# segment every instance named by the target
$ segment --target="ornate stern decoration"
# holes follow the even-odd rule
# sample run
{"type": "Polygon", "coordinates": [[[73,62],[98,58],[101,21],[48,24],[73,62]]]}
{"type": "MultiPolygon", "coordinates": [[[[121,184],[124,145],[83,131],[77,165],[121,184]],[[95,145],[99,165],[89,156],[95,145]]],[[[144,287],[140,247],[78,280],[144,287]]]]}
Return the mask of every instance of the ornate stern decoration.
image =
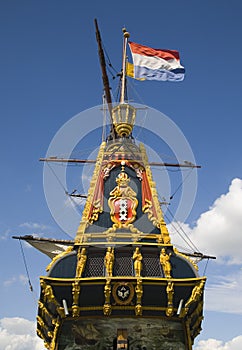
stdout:
{"type": "MultiPolygon", "coordinates": [[[[206,278],[199,276],[197,267],[193,260],[173,247],[165,222],[149,161],[143,144],[137,145],[132,134],[137,110],[126,102],[126,47],[129,34],[124,30],[125,39],[123,56],[122,83],[120,103],[113,108],[107,76],[103,75],[106,99],[112,123],[110,133],[105,141],[101,143],[80,224],[75,239],[66,251],[56,256],[47,267],[48,275],[40,279],[41,290],[38,304],[37,331],[48,350],[79,349],[79,348],[92,350],[101,349],[169,349],[192,350],[193,341],[200,331],[203,318],[203,297],[206,278]]],[[[101,47],[101,40],[99,37],[100,60],[104,57],[101,47]]],[[[201,257],[200,253],[193,253],[193,257],[201,257]]],[[[105,69],[105,61],[101,65],[105,69]]],[[[97,38],[100,36],[97,28],[97,38]]]]}
{"type": "Polygon", "coordinates": [[[110,193],[110,197],[108,201],[108,204],[110,208],[110,213],[111,219],[114,223],[116,227],[121,228],[126,228],[135,220],[136,216],[136,210],[138,203],[135,192],[128,184],[130,180],[127,174],[122,171],[116,179],[117,185],[110,193]]]}

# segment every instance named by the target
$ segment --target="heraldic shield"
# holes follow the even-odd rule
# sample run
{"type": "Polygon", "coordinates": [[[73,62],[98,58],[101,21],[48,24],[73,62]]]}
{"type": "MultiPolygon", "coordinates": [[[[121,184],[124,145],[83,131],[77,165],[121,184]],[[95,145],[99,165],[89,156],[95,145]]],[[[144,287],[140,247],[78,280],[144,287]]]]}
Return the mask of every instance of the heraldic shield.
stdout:
{"type": "Polygon", "coordinates": [[[138,204],[138,200],[137,200],[135,191],[129,186],[130,179],[125,172],[121,172],[116,179],[117,185],[110,193],[110,197],[108,202],[110,209],[110,213],[111,219],[119,228],[126,227],[134,221],[136,217],[136,209],[138,204]]]}

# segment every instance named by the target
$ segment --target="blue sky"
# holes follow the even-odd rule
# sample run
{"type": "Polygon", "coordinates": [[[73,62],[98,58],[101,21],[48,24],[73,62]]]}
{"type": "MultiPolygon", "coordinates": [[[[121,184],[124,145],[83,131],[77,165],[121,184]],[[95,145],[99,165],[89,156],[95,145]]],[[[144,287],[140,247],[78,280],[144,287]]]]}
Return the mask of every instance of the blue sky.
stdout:
{"type": "MultiPolygon", "coordinates": [[[[93,20],[97,17],[105,48],[117,72],[121,68],[122,27],[126,26],[131,35],[132,41],[152,47],[178,50],[186,70],[185,80],[179,83],[147,82],[131,82],[131,98],[162,112],[174,121],[186,137],[198,163],[203,167],[198,173],[198,190],[195,204],[184,226],[199,247],[207,253],[218,256],[218,260],[209,262],[207,270],[208,279],[203,330],[196,343],[198,350],[212,349],[228,350],[241,348],[242,302],[241,298],[242,264],[239,248],[241,244],[242,177],[241,148],[242,111],[240,58],[242,54],[241,36],[242,32],[242,3],[238,0],[199,1],[195,0],[165,2],[151,0],[147,5],[135,0],[124,4],[111,1],[71,1],[1,0],[0,5],[0,80],[1,102],[0,106],[1,124],[1,207],[0,226],[1,266],[0,295],[2,301],[0,311],[0,347],[5,350],[3,329],[10,335],[24,335],[23,329],[17,330],[9,324],[14,316],[34,322],[36,314],[36,301],[38,297],[38,277],[44,273],[49,259],[33,249],[24,248],[35,293],[30,292],[26,284],[25,271],[18,242],[11,239],[11,235],[37,234],[47,237],[69,239],[55,222],[46,203],[43,187],[43,164],[37,160],[46,154],[49,144],[60,127],[78,113],[102,103],[102,85],[93,20]],[[215,339],[212,346],[209,338],[215,339]]],[[[118,79],[111,79],[112,91],[116,97],[118,79]]],[[[94,121],[90,120],[90,128],[95,128],[94,121]]],[[[10,350],[16,349],[13,343],[10,350]]],[[[33,349],[33,342],[28,349],[33,349]]]]}

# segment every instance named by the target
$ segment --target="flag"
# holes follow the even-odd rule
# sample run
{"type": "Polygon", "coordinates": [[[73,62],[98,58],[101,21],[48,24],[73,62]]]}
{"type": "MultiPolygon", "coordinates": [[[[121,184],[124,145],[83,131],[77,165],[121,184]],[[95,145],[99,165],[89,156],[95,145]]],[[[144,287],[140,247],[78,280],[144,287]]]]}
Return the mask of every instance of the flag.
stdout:
{"type": "Polygon", "coordinates": [[[180,63],[179,52],[175,50],[156,49],[141,45],[133,42],[129,42],[130,50],[131,50],[134,67],[134,79],[140,79],[166,81],[182,81],[184,78],[185,69],[180,63]]]}
{"type": "MultiPolygon", "coordinates": [[[[134,65],[132,63],[128,62],[126,64],[126,74],[127,76],[135,79],[134,74],[134,65]]],[[[145,78],[135,78],[138,80],[145,80],[145,78]]]]}
{"type": "Polygon", "coordinates": [[[126,64],[126,75],[129,77],[134,78],[134,65],[132,63],[128,62],[126,64]]]}

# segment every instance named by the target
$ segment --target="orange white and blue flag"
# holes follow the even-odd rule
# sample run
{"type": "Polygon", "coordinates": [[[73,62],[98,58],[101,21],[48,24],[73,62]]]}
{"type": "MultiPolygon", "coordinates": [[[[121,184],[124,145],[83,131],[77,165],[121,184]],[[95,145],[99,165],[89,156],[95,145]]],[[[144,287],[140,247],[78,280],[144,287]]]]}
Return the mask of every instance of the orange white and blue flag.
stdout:
{"type": "Polygon", "coordinates": [[[185,71],[184,67],[180,63],[179,51],[173,50],[155,49],[132,42],[129,42],[129,46],[131,51],[134,67],[134,78],[137,79],[148,80],[171,81],[182,81],[184,78],[185,71]]]}

